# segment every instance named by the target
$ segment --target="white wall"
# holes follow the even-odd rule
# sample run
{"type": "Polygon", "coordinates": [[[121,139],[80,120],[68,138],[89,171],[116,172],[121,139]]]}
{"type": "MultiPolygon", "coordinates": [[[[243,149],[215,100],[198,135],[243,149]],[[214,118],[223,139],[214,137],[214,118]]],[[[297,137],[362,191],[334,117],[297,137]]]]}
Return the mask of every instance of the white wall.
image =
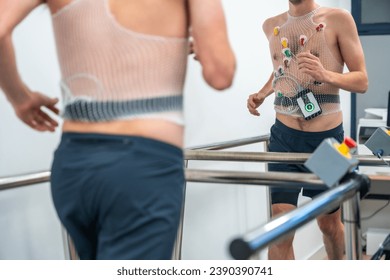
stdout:
{"type": "MultiPolygon", "coordinates": [[[[200,69],[197,62],[190,60],[185,93],[185,101],[187,125],[186,132],[186,147],[196,145],[248,137],[268,133],[274,119],[272,97],[263,104],[260,117],[253,117],[247,112],[246,101],[249,94],[257,91],[267,80],[272,70],[267,41],[262,31],[262,23],[267,17],[283,12],[288,8],[287,0],[272,1],[272,6],[263,1],[245,0],[223,0],[227,16],[230,38],[238,60],[237,74],[232,88],[224,92],[216,92],[209,88],[200,77],[200,69]]],[[[187,185],[186,207],[184,224],[183,259],[226,259],[230,257],[227,251],[227,246],[231,238],[265,222],[268,215],[266,200],[266,191],[264,187],[202,184],[191,183],[187,185]]],[[[60,227],[52,206],[48,185],[0,193],[0,249],[0,259],[58,259],[63,258],[60,227]]],[[[39,8],[17,30],[14,36],[21,73],[26,83],[35,89],[53,96],[59,96],[59,73],[49,19],[48,10],[39,8]]],[[[42,134],[35,132],[21,124],[16,118],[4,98],[0,96],[0,176],[10,175],[49,169],[53,152],[59,140],[59,134],[42,134]]],[[[297,248],[296,255],[298,259],[306,259],[322,246],[320,234],[315,224],[311,223],[298,232],[295,244],[297,248]]],[[[264,164],[190,162],[188,167],[193,168],[264,171],[264,164]]],[[[262,145],[252,145],[239,150],[254,151],[262,151],[262,145]]],[[[338,5],[349,1],[325,1],[318,1],[324,5],[338,5]]],[[[342,101],[344,106],[349,109],[349,100],[347,95],[342,101]]],[[[260,256],[266,258],[264,252],[260,256]]]]}

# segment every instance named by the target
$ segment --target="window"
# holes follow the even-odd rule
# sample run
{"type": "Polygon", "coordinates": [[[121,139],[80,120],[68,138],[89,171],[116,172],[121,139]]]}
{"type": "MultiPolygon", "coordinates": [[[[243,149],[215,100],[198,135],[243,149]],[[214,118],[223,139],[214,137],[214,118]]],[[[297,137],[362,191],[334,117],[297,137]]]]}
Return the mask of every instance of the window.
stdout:
{"type": "Polygon", "coordinates": [[[360,35],[377,35],[390,34],[390,0],[352,0],[352,14],[356,22],[359,34],[360,35]]]}

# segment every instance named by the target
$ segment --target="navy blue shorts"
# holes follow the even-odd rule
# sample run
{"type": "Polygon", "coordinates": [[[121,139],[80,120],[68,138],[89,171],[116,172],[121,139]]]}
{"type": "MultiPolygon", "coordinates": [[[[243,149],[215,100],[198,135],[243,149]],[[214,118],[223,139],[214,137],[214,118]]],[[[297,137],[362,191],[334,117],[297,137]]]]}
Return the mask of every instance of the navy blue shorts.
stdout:
{"type": "Polygon", "coordinates": [[[64,133],[59,146],[55,153],[52,169],[51,182],[52,196],[56,210],[61,221],[74,241],[80,259],[171,259],[179,222],[183,195],[184,178],[183,153],[182,149],[159,141],[141,137],[114,135],[74,133],[64,133]]]}
{"type": "MultiPolygon", "coordinates": [[[[306,132],[293,129],[288,127],[278,120],[275,123],[271,128],[271,134],[268,148],[269,152],[280,152],[303,153],[313,153],[315,149],[319,146],[324,139],[332,137],[341,142],[344,140],[344,132],[342,124],[330,130],[321,132],[306,132]]],[[[270,188],[271,204],[282,203],[290,204],[297,206],[298,197],[301,190],[299,189],[289,189],[274,187],[270,188]]],[[[286,172],[292,172],[311,173],[308,169],[302,165],[298,164],[291,164],[271,163],[267,165],[269,171],[286,172]]],[[[313,198],[324,191],[324,189],[303,188],[303,192],[302,195],[313,198]]]]}

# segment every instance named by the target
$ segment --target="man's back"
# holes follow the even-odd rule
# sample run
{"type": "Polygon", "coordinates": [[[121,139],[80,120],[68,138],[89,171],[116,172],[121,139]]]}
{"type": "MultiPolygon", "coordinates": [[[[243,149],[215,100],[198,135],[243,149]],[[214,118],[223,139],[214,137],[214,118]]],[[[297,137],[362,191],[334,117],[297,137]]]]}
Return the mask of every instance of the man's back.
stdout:
{"type": "MultiPolygon", "coordinates": [[[[158,123],[155,118],[139,118],[129,121],[121,119],[119,115],[128,112],[144,112],[155,105],[133,106],[134,102],[125,106],[120,105],[111,106],[112,101],[123,100],[123,93],[127,96],[131,95],[133,99],[138,99],[140,93],[142,98],[160,95],[177,95],[182,92],[187,53],[183,44],[189,36],[189,28],[194,41],[194,49],[197,58],[202,67],[202,73],[205,80],[211,87],[221,90],[231,85],[235,68],[235,60],[228,41],[224,16],[220,0],[169,0],[165,1],[143,0],[128,1],[120,0],[96,0],[88,3],[88,0],[65,0],[59,1],[47,0],[47,4],[52,12],[62,72],[66,81],[70,81],[79,92],[85,94],[87,86],[97,95],[101,95],[102,89],[106,89],[107,95],[112,94],[109,107],[116,109],[104,112],[103,118],[99,117],[101,110],[92,101],[89,107],[97,108],[94,113],[89,109],[80,119],[79,108],[84,108],[85,100],[80,103],[77,98],[73,98],[77,103],[75,108],[69,108],[69,118],[64,123],[63,130],[68,131],[91,131],[105,133],[141,135],[158,139],[179,146],[183,145],[183,117],[165,114],[158,123]],[[77,120],[116,120],[116,126],[107,126],[103,123],[81,122],[77,120]],[[66,14],[71,14],[76,20],[79,14],[81,24],[77,24],[71,19],[66,19],[66,14]],[[171,42],[170,46],[164,44],[153,45],[153,37],[157,41],[171,42]],[[83,17],[91,18],[87,24],[83,24],[83,17]],[[104,75],[102,68],[115,75],[104,75]],[[134,47],[138,47],[138,53],[130,50],[134,47]],[[113,48],[102,48],[110,44],[113,48]],[[106,52],[100,56],[101,48],[106,52]],[[175,120],[174,124],[164,120],[175,120]],[[130,42],[131,33],[135,38],[130,42]],[[92,75],[79,75],[84,72],[92,75]],[[87,64],[83,62],[90,56],[87,64]],[[106,59],[114,55],[115,59],[106,59]],[[109,63],[110,67],[101,67],[109,63]],[[81,77],[85,81],[80,85],[81,77]],[[182,41],[175,45],[174,41],[182,41]],[[77,77],[77,82],[71,77],[77,77]],[[73,44],[69,41],[73,38],[73,44]],[[67,36],[68,31],[71,36],[67,36]]],[[[181,100],[169,98],[169,102],[163,101],[165,108],[177,107],[181,105],[181,100]]],[[[64,83],[65,93],[73,93],[72,85],[64,83]]]]}
{"type": "MultiPolygon", "coordinates": [[[[147,0],[135,0],[131,1],[121,0],[105,0],[111,12],[117,21],[124,27],[141,33],[173,37],[186,37],[187,35],[188,18],[187,7],[187,1],[183,0],[167,0],[163,1],[147,0]]],[[[81,0],[47,0],[48,5],[53,14],[60,12],[64,9],[67,9],[67,5],[70,5],[81,0]]]]}

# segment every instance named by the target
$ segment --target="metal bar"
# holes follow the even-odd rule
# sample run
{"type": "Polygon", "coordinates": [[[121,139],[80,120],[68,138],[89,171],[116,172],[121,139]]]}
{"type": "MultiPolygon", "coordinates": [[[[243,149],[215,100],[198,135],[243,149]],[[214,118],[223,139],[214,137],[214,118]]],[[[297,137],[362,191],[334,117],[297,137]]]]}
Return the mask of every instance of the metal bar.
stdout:
{"type": "Polygon", "coordinates": [[[390,163],[390,157],[383,157],[380,159],[377,157],[373,155],[372,156],[368,155],[357,155],[359,156],[355,156],[359,161],[359,165],[366,166],[388,166],[390,163]]]}
{"type": "Polygon", "coordinates": [[[199,151],[187,150],[185,153],[185,159],[190,160],[201,160],[224,161],[234,161],[257,162],[275,162],[294,163],[298,164],[303,162],[309,158],[310,154],[286,153],[257,152],[250,152],[216,151],[207,151],[203,150],[199,151]]]}
{"type": "MultiPolygon", "coordinates": [[[[186,173],[186,177],[187,181],[198,182],[212,182],[219,183],[242,184],[247,184],[266,185],[270,186],[275,185],[283,185],[286,187],[297,187],[297,183],[301,187],[306,184],[323,186],[322,182],[317,179],[314,175],[297,173],[297,174],[275,173],[269,172],[265,173],[254,172],[250,173],[250,172],[217,171],[187,170],[186,173]],[[283,180],[288,180],[288,182],[284,182],[283,180]]],[[[37,173],[5,178],[0,178],[0,190],[4,190],[14,188],[40,183],[48,182],[50,179],[50,172],[46,171],[37,173]]],[[[177,253],[176,258],[181,259],[181,250],[182,236],[181,236],[179,241],[180,243],[177,253]]],[[[180,227],[184,226],[182,221],[180,227]]],[[[180,234],[182,235],[182,228],[180,234]]],[[[183,206],[183,212],[184,210],[184,204],[183,206]]]]}
{"type": "MultiPolygon", "coordinates": [[[[265,135],[241,139],[222,142],[210,144],[187,148],[187,150],[197,150],[201,149],[206,150],[219,150],[237,147],[256,143],[263,142],[268,142],[269,138],[269,134],[265,135]]],[[[186,194],[187,180],[186,180],[183,191],[183,199],[181,212],[180,219],[177,236],[174,246],[172,260],[180,260],[182,257],[182,248],[184,225],[185,204],[186,194]]],[[[185,160],[185,168],[188,169],[189,160],[185,160]]]]}
{"type": "MultiPolygon", "coordinates": [[[[225,171],[190,169],[185,170],[186,182],[204,182],[219,183],[238,184],[261,185],[282,185],[286,187],[294,186],[298,183],[301,186],[311,185],[316,186],[324,186],[323,182],[314,174],[307,173],[273,172],[255,172],[225,171]]],[[[22,187],[29,185],[48,182],[50,179],[50,171],[42,172],[32,174],[1,178],[0,179],[0,190],[22,187]]],[[[372,182],[382,182],[383,178],[376,175],[368,175],[372,182]]]]}
{"type": "Polygon", "coordinates": [[[67,260],[79,260],[79,257],[77,252],[73,241],[70,236],[66,230],[64,226],[62,226],[62,235],[64,250],[64,259],[67,260]]]}
{"type": "MultiPolygon", "coordinates": [[[[323,184],[315,175],[309,174],[277,172],[248,172],[226,171],[194,170],[186,169],[186,177],[187,181],[196,182],[231,183],[229,184],[249,184],[273,186],[274,185],[282,185],[286,187],[295,187],[309,184],[315,186],[323,186],[323,184]]],[[[0,178],[0,189],[5,188],[14,188],[30,184],[47,182],[50,176],[50,172],[42,172],[38,173],[8,178],[0,178]]],[[[377,176],[371,176],[373,182],[378,180],[377,176]]]]}
{"type": "Polygon", "coordinates": [[[350,198],[358,192],[360,188],[365,187],[369,182],[368,176],[360,175],[354,173],[337,187],[331,189],[323,193],[308,203],[288,213],[278,217],[272,220],[268,223],[240,238],[233,240],[230,245],[230,252],[234,259],[247,259],[252,255],[289,233],[309,222],[318,216],[327,212],[328,212],[337,207],[344,201],[350,198]]]}
{"type": "Polygon", "coordinates": [[[347,260],[361,260],[362,258],[361,230],[360,207],[360,194],[358,191],[352,198],[348,200],[343,203],[343,218],[345,230],[344,232],[345,238],[345,252],[347,260]]]}
{"type": "Polygon", "coordinates": [[[62,225],[61,224],[61,229],[62,237],[64,252],[64,259],[67,260],[71,260],[71,254],[70,245],[68,237],[69,236],[64,226],[62,225]]]}
{"type": "MultiPolygon", "coordinates": [[[[187,185],[187,181],[185,181],[183,192],[183,198],[181,211],[179,224],[177,236],[174,246],[173,255],[172,259],[175,260],[181,260],[182,256],[182,245],[183,237],[184,223],[185,205],[186,193],[187,185]]],[[[185,168],[188,168],[188,160],[185,160],[185,168]]]]}
{"type": "MultiPolygon", "coordinates": [[[[309,153],[288,153],[266,152],[245,152],[223,151],[189,150],[185,150],[185,160],[199,160],[222,161],[232,161],[255,162],[265,162],[297,164],[302,164],[312,155],[309,153]]],[[[354,156],[359,160],[359,165],[370,166],[387,166],[386,162],[390,164],[390,157],[384,157],[380,159],[374,156],[363,155],[354,156]]]]}
{"type": "Polygon", "coordinates": [[[27,186],[30,185],[48,182],[50,180],[50,176],[51,172],[47,171],[43,171],[45,172],[40,172],[28,174],[9,177],[6,177],[0,178],[0,191],[14,188],[27,186]]]}
{"type": "MultiPolygon", "coordinates": [[[[219,150],[242,146],[256,143],[269,141],[269,134],[265,135],[222,142],[188,148],[185,153],[186,165],[186,169],[190,160],[251,161],[303,163],[311,154],[290,154],[284,153],[280,155],[273,153],[255,153],[233,152],[216,153],[211,154],[204,151],[194,151],[197,150],[219,150]]],[[[235,172],[223,172],[192,170],[186,170],[186,181],[201,182],[209,182],[242,184],[279,185],[290,186],[294,187],[299,183],[300,188],[303,184],[317,185],[324,185],[314,175],[293,174],[272,174],[272,172],[263,173],[235,172]]],[[[0,178],[0,191],[20,187],[41,183],[48,182],[50,179],[51,172],[46,171],[30,174],[5,178],[0,178]]],[[[184,192],[183,205],[177,240],[175,244],[173,259],[181,259],[181,252],[182,242],[185,193],[186,186],[184,186],[184,192]]],[[[76,259],[78,258],[72,241],[65,231],[64,245],[68,248],[65,258],[76,259]]],[[[372,157],[360,160],[370,165],[379,165],[377,158],[372,157]]]]}
{"type": "Polygon", "coordinates": [[[222,142],[203,145],[202,145],[186,148],[186,150],[220,150],[237,147],[267,141],[269,140],[269,134],[259,136],[241,139],[233,140],[222,142]]]}
{"type": "Polygon", "coordinates": [[[219,183],[234,184],[255,185],[282,186],[288,188],[288,187],[295,188],[304,186],[311,187],[325,187],[325,185],[316,175],[310,174],[283,172],[264,172],[230,171],[217,171],[193,169],[187,169],[185,173],[187,182],[200,182],[219,183]]]}

